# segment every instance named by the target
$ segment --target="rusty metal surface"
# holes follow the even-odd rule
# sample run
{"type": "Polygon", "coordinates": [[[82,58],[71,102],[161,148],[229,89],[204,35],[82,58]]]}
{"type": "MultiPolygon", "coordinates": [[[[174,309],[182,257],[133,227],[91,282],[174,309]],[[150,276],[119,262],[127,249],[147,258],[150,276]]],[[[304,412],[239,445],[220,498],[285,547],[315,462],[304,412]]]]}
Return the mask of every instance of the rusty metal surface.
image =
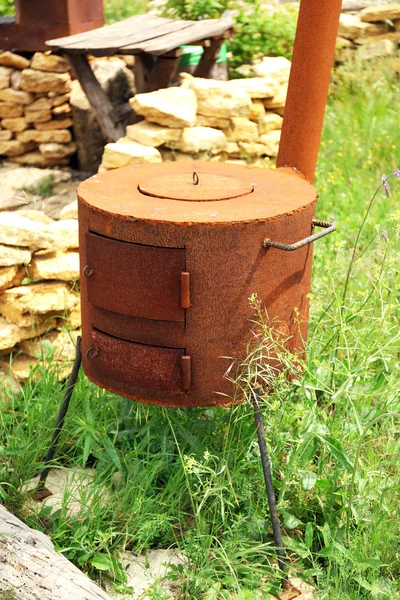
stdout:
{"type": "MultiPolygon", "coordinates": [[[[317,196],[315,188],[290,169],[267,170],[255,169],[234,165],[192,162],[188,163],[173,163],[122,169],[95,176],[80,185],[78,193],[79,207],[81,270],[88,264],[86,242],[88,231],[124,242],[162,248],[186,248],[186,263],[182,273],[190,273],[190,308],[183,309],[185,317],[182,323],[130,316],[95,306],[88,299],[88,285],[92,277],[81,277],[83,352],[93,345],[93,328],[106,332],[111,339],[130,341],[137,345],[134,359],[140,367],[143,363],[139,350],[153,346],[167,350],[175,349],[180,356],[190,356],[190,390],[178,392],[134,385],[127,375],[123,380],[97,367],[83,355],[83,367],[88,377],[99,385],[122,395],[144,402],[168,406],[226,405],[232,403],[234,390],[232,383],[223,376],[233,360],[244,358],[254,315],[248,300],[252,292],[257,294],[262,307],[266,308],[271,319],[277,319],[290,337],[288,344],[290,351],[302,351],[307,334],[308,294],[310,290],[312,245],[284,255],[278,248],[263,249],[262,242],[266,237],[286,243],[292,243],[311,234],[317,196]],[[136,185],[152,177],[186,172],[192,183],[193,171],[199,172],[199,187],[206,172],[235,177],[254,185],[254,192],[243,198],[201,202],[161,199],[140,194],[136,185]]],[[[114,343],[112,360],[129,372],[128,359],[123,347],[114,343]]],[[[187,366],[183,359],[178,362],[181,390],[186,386],[187,366]]],[[[115,288],[105,293],[110,297],[120,292],[115,288]]]]}
{"type": "MultiPolygon", "coordinates": [[[[86,360],[90,363],[93,375],[103,382],[102,386],[118,393],[125,387],[145,388],[147,390],[162,390],[180,392],[184,391],[184,382],[181,365],[181,360],[185,355],[184,349],[173,349],[139,344],[118,339],[93,330],[91,334],[89,347],[92,351],[86,360]]],[[[187,378],[185,384],[189,385],[187,378]]]]}
{"type": "Polygon", "coordinates": [[[0,25],[0,47],[5,50],[36,51],[46,49],[45,41],[54,36],[60,37],[95,29],[104,25],[103,0],[19,0],[16,20],[12,23],[5,23],[0,25]]]}
{"type": "Polygon", "coordinates": [[[316,190],[292,169],[284,169],[274,170],[220,163],[194,161],[185,163],[180,162],[134,167],[128,167],[96,175],[79,184],[78,197],[95,209],[99,209],[117,217],[121,220],[128,219],[158,223],[163,221],[170,224],[202,223],[211,225],[226,224],[230,226],[232,222],[247,222],[266,221],[291,212],[304,210],[315,200],[316,190]],[[202,182],[207,180],[207,175],[235,178],[242,189],[250,185],[254,186],[253,192],[246,195],[222,200],[211,200],[212,193],[211,189],[206,190],[206,201],[184,201],[179,199],[179,192],[176,188],[176,180],[184,177],[190,190],[195,194],[201,194],[202,182]],[[163,181],[164,190],[174,188],[177,199],[144,195],[137,187],[155,177],[163,181]],[[192,182],[194,170],[199,174],[199,184],[195,186],[192,182]]]}
{"type": "MultiPolygon", "coordinates": [[[[102,23],[90,28],[90,30],[104,25],[104,11],[103,0],[70,0],[69,5],[69,23],[74,25],[75,29],[81,23],[102,23]]],[[[89,29],[83,29],[79,31],[86,31],[89,29]]]]}
{"type": "Polygon", "coordinates": [[[124,315],[106,310],[96,306],[91,305],[90,309],[92,326],[101,331],[128,341],[136,341],[143,344],[158,345],[161,338],[165,347],[185,347],[186,341],[185,333],[186,335],[185,323],[181,322],[153,320],[124,315]]]}
{"type": "Polygon", "coordinates": [[[181,275],[185,270],[185,249],[164,248],[124,242],[88,232],[86,236],[87,252],[86,257],[87,263],[82,269],[87,281],[89,302],[94,305],[117,313],[156,320],[178,321],[183,323],[185,315],[181,302],[182,291],[181,286],[181,275]]]}
{"type": "Polygon", "coordinates": [[[288,166],[297,168],[309,182],[313,182],[318,153],[331,72],[332,68],[342,0],[301,0],[288,92],[284,114],[282,133],[277,162],[278,167],[288,166]]]}
{"type": "Polygon", "coordinates": [[[337,226],[331,222],[329,222],[313,219],[312,222],[312,227],[318,226],[323,228],[326,230],[307,237],[292,244],[285,244],[275,241],[271,240],[267,238],[263,240],[263,247],[266,248],[272,247],[280,249],[286,251],[294,251],[299,249],[314,242],[319,239],[335,231],[337,226]]]}

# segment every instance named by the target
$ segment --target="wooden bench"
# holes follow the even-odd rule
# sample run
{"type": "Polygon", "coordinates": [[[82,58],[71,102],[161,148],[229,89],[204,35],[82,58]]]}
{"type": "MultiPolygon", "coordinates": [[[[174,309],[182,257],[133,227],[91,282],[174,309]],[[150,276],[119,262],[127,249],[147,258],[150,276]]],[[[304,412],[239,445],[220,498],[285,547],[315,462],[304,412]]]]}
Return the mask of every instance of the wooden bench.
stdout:
{"type": "Polygon", "coordinates": [[[224,39],[231,35],[234,22],[229,14],[219,19],[192,21],[174,20],[146,14],[131,17],[114,24],[71,36],[47,41],[46,45],[53,51],[63,53],[69,61],[95,113],[104,136],[109,141],[115,141],[125,134],[124,122],[132,122],[132,112],[129,105],[114,107],[98,82],[87,60],[88,54],[96,57],[118,55],[135,55],[135,72],[137,93],[153,91],[170,85],[176,73],[182,53],[180,46],[187,44],[203,45],[204,51],[193,75],[207,78],[217,58],[224,39]]]}

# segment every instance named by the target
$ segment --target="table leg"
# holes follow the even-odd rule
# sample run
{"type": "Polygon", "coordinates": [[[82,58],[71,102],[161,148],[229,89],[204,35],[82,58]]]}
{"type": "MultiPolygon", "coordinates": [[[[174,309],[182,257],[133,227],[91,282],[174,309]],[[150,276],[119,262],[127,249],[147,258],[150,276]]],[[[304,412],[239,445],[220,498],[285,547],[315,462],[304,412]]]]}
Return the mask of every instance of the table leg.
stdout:
{"type": "Polygon", "coordinates": [[[218,38],[213,38],[209,46],[204,47],[204,51],[198,64],[193,74],[196,77],[208,78],[213,67],[218,57],[220,50],[225,38],[223,36],[218,38]]]}
{"type": "Polygon", "coordinates": [[[76,76],[80,83],[93,109],[104,137],[110,142],[115,142],[125,135],[125,129],[121,122],[112,117],[114,108],[110,100],[101,87],[90,66],[85,55],[81,54],[66,54],[67,57],[76,76]]]}
{"type": "Polygon", "coordinates": [[[168,87],[172,83],[177,71],[182,53],[182,49],[178,48],[158,57],[152,69],[149,73],[145,88],[145,92],[149,92],[168,87]]]}
{"type": "Polygon", "coordinates": [[[136,93],[143,93],[147,91],[147,84],[149,76],[151,72],[154,67],[156,60],[152,55],[146,54],[135,55],[135,66],[134,68],[136,93]]]}

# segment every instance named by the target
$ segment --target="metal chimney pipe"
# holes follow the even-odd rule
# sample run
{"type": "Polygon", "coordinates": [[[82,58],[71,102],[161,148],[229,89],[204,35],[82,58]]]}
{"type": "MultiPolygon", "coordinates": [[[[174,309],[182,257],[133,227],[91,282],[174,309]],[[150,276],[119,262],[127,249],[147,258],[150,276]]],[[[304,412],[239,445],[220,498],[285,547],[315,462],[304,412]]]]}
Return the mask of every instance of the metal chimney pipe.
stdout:
{"type": "Polygon", "coordinates": [[[297,168],[311,184],[314,179],[324,115],[332,68],[342,0],[301,0],[287,99],[285,108],[281,141],[277,161],[277,167],[288,166],[297,168]]]}

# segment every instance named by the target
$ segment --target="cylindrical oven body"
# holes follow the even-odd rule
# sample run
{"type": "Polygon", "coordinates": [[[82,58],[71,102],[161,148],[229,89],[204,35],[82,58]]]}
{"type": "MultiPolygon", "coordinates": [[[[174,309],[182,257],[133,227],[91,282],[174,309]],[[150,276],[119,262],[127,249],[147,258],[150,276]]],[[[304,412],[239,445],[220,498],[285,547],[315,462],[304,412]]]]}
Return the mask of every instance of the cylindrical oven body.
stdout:
{"type": "Polygon", "coordinates": [[[80,239],[83,367],[88,378],[100,386],[118,394],[143,402],[173,407],[184,406],[225,405],[238,400],[233,383],[224,375],[232,362],[245,357],[254,315],[248,298],[255,293],[270,320],[289,338],[287,345],[292,352],[300,351],[307,336],[308,301],[311,278],[312,246],[308,245],[293,252],[263,247],[264,238],[291,244],[311,234],[317,196],[315,188],[291,169],[271,170],[195,161],[191,163],[172,163],[125,168],[97,175],[80,184],[78,191],[80,239]]]}

